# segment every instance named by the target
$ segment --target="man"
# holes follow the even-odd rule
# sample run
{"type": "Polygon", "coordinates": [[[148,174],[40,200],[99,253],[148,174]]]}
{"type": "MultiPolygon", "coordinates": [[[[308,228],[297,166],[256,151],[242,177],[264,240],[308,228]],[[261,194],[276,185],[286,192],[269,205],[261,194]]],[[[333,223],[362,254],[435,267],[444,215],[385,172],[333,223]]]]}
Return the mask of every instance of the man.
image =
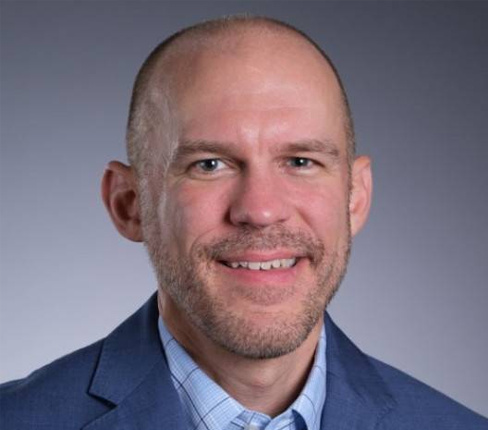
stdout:
{"type": "Polygon", "coordinates": [[[488,421],[410,377],[361,353],[324,313],[345,272],[352,238],[363,227],[369,211],[372,189],[370,159],[355,156],[353,125],[344,89],[331,62],[310,39],[288,25],[265,18],[234,17],[204,23],[179,32],[161,44],[145,62],[136,80],[129,117],[127,145],[130,165],[111,161],[102,180],[102,198],[118,231],[129,240],[145,242],[158,279],[158,295],[103,340],[48,365],[23,380],[7,383],[1,387],[2,429],[274,429],[488,429],[488,421]]]}

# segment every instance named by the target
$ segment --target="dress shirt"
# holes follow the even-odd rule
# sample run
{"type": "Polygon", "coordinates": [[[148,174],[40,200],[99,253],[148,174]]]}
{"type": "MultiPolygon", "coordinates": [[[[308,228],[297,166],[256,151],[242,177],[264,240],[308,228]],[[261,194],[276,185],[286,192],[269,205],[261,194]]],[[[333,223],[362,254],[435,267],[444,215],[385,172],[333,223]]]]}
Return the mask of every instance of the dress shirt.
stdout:
{"type": "Polygon", "coordinates": [[[186,428],[192,430],[319,430],[322,412],[326,396],[326,339],[324,326],[322,327],[313,365],[304,388],[296,400],[282,413],[274,418],[260,412],[248,410],[228,394],[202,370],[198,366],[167,329],[161,317],[159,317],[158,326],[161,340],[167,359],[173,383],[178,393],[187,423],[186,428]]]}

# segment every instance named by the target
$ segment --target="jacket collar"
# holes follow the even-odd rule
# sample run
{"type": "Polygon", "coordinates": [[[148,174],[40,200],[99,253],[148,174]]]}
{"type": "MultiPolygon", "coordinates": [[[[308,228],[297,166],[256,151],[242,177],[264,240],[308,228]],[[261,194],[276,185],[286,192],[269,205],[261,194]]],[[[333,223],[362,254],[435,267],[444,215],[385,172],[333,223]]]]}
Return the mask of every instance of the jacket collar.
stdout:
{"type": "Polygon", "coordinates": [[[375,428],[377,424],[396,404],[385,383],[367,356],[358,349],[335,324],[326,312],[325,323],[327,338],[327,399],[322,415],[322,429],[329,429],[344,428],[363,430],[375,428]]]}
{"type": "Polygon", "coordinates": [[[166,429],[183,430],[183,414],[179,404],[179,399],[172,382],[162,346],[159,337],[157,326],[158,310],[156,292],[143,307],[112,332],[104,341],[96,370],[88,393],[109,404],[114,408],[88,425],[82,430],[125,430],[134,429],[143,430],[166,429]]]}
{"type": "MultiPolygon", "coordinates": [[[[183,430],[184,419],[178,396],[172,382],[164,353],[159,337],[157,325],[158,312],[156,294],[154,294],[143,307],[128,319],[106,338],[103,344],[97,368],[88,393],[113,406],[111,410],[86,426],[82,430],[152,430],[156,428],[178,430],[183,430]]],[[[327,354],[327,396],[322,415],[322,429],[346,428],[350,430],[360,430],[373,429],[378,421],[393,407],[395,403],[384,382],[368,358],[351,342],[326,313],[327,354]]]]}

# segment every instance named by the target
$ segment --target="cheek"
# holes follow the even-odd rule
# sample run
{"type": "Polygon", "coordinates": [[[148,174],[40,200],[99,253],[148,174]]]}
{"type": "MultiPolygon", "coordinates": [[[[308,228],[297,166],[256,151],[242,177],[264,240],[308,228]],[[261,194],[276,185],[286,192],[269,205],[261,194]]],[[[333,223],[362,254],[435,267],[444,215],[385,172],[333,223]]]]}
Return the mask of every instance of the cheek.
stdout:
{"type": "Polygon", "coordinates": [[[210,189],[206,186],[205,190],[194,187],[181,185],[170,191],[166,199],[166,203],[164,208],[163,225],[170,229],[173,239],[173,243],[177,243],[181,252],[187,252],[194,244],[202,241],[202,239],[207,240],[214,230],[221,226],[225,217],[225,198],[220,191],[210,189]]]}
{"type": "Polygon", "coordinates": [[[334,185],[325,185],[309,190],[298,195],[296,203],[297,208],[299,208],[300,216],[316,236],[322,240],[325,244],[334,244],[341,240],[347,232],[348,226],[348,202],[347,193],[344,188],[336,184],[334,185]]]}

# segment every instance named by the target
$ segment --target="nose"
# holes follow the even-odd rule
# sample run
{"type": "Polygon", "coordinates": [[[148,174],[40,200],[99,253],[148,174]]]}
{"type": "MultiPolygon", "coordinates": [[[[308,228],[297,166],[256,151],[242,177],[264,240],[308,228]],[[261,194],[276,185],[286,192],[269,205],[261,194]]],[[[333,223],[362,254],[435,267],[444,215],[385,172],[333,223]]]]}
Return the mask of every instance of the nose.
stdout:
{"type": "Polygon", "coordinates": [[[275,177],[269,172],[246,172],[241,178],[235,189],[235,193],[231,202],[230,209],[230,222],[235,225],[244,225],[257,228],[263,228],[277,223],[281,223],[285,221],[290,217],[291,211],[291,207],[287,200],[286,191],[279,177],[275,177]]]}

